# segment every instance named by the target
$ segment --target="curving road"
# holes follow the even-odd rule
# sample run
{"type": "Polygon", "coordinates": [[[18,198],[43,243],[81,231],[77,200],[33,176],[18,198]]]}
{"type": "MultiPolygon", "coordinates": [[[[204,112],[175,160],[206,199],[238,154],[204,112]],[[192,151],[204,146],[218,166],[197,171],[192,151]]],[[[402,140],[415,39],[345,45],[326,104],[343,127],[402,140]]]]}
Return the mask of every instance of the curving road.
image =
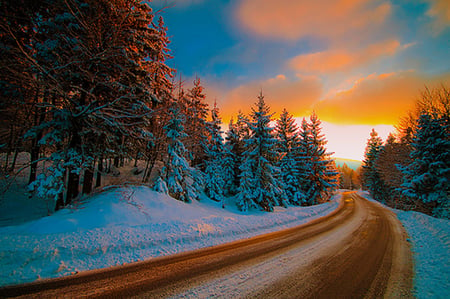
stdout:
{"type": "Polygon", "coordinates": [[[200,298],[204,297],[287,298],[412,298],[412,258],[406,234],[401,224],[393,213],[375,203],[369,202],[353,192],[344,192],[341,206],[331,214],[301,226],[244,240],[166,257],[157,258],[144,262],[103,270],[91,271],[69,277],[4,288],[0,289],[0,297],[34,297],[38,298],[77,297],[105,298],[118,297],[158,298],[167,297],[200,298]]]}

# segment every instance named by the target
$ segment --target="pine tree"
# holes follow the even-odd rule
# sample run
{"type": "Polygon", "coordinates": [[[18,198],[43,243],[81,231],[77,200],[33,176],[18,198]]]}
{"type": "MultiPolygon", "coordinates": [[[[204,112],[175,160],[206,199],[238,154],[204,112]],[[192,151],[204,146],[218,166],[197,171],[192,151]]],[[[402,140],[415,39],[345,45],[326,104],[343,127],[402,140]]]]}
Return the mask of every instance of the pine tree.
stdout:
{"type": "Polygon", "coordinates": [[[403,173],[397,168],[409,163],[410,161],[409,155],[411,151],[411,145],[400,142],[397,142],[396,137],[390,133],[385,143],[380,149],[380,151],[374,165],[377,172],[382,182],[379,186],[379,188],[383,188],[382,193],[386,204],[395,208],[406,207],[411,204],[409,200],[399,192],[403,179],[403,173]]]}
{"type": "Polygon", "coordinates": [[[237,187],[234,186],[235,172],[235,167],[236,159],[234,155],[231,151],[227,144],[224,144],[224,149],[223,158],[221,166],[222,178],[223,176],[224,183],[223,187],[225,196],[226,195],[233,195],[237,187]]]}
{"type": "MultiPolygon", "coordinates": [[[[148,5],[137,0],[126,1],[114,0],[84,0],[80,1],[48,1],[42,2],[37,12],[31,12],[31,26],[32,38],[28,40],[14,38],[25,51],[13,52],[21,56],[19,60],[28,66],[25,73],[30,72],[30,78],[35,78],[28,85],[38,87],[28,96],[37,117],[32,127],[23,137],[33,139],[32,160],[36,160],[43,146],[48,150],[45,158],[55,165],[52,169],[58,169],[63,160],[64,175],[51,174],[41,180],[46,180],[52,177],[59,180],[65,187],[58,189],[61,195],[65,190],[66,197],[58,205],[65,206],[79,194],[80,181],[84,181],[82,192],[89,193],[92,188],[94,161],[101,161],[105,152],[123,158],[129,150],[129,140],[140,139],[148,139],[151,133],[147,126],[156,92],[151,83],[164,77],[170,77],[171,69],[162,67],[165,63],[159,59],[160,73],[155,74],[150,66],[164,50],[162,28],[153,23],[153,13],[148,5]]],[[[32,161],[31,182],[35,173],[37,161],[32,161]]],[[[56,183],[47,185],[60,186],[56,183]]]]}
{"type": "Polygon", "coordinates": [[[164,128],[168,139],[167,158],[155,185],[154,190],[161,192],[167,191],[169,195],[178,200],[186,202],[190,202],[195,199],[198,199],[199,191],[198,180],[198,176],[193,168],[191,168],[186,158],[188,153],[184,145],[181,140],[185,137],[183,124],[184,120],[182,115],[178,107],[171,107],[169,110],[169,116],[167,125],[164,128]]]}
{"type": "Polygon", "coordinates": [[[369,190],[374,199],[381,201],[384,201],[384,191],[383,182],[380,177],[380,175],[376,167],[376,162],[381,151],[383,147],[382,140],[378,135],[374,128],[372,130],[366,146],[364,159],[363,161],[361,177],[362,181],[362,185],[369,190]]]}
{"type": "Polygon", "coordinates": [[[275,166],[277,159],[277,153],[275,149],[276,141],[272,134],[273,128],[270,127],[271,118],[270,109],[266,104],[261,91],[258,101],[252,109],[251,120],[247,124],[251,132],[248,138],[244,140],[246,145],[244,155],[244,161],[240,168],[241,172],[240,177],[240,185],[238,189],[237,203],[241,210],[245,211],[250,207],[259,207],[266,211],[272,211],[275,205],[284,204],[282,193],[281,185],[278,179],[279,173],[279,169],[275,166]]]}
{"type": "Polygon", "coordinates": [[[277,121],[275,129],[275,134],[278,142],[277,145],[277,149],[279,157],[278,166],[280,169],[280,175],[279,179],[283,184],[283,189],[286,194],[286,197],[291,204],[300,205],[304,199],[304,195],[300,188],[299,180],[299,173],[297,156],[299,139],[298,132],[298,128],[292,115],[289,114],[285,108],[277,121]]]}
{"type": "Polygon", "coordinates": [[[199,78],[198,77],[193,81],[194,85],[190,90],[189,88],[187,95],[184,97],[185,113],[187,117],[186,122],[186,130],[187,138],[185,142],[188,149],[191,154],[192,166],[199,167],[204,170],[203,162],[206,156],[204,151],[207,140],[208,131],[207,126],[208,105],[206,102],[206,96],[204,93],[204,89],[199,78]]]}
{"type": "Polygon", "coordinates": [[[310,128],[305,118],[303,118],[301,125],[299,129],[299,140],[296,155],[298,166],[298,178],[299,186],[301,191],[304,196],[302,200],[302,205],[306,205],[310,204],[310,200],[311,196],[310,192],[312,189],[312,170],[312,160],[311,153],[312,155],[311,143],[310,138],[311,140],[310,128]]]}
{"type": "Polygon", "coordinates": [[[219,114],[219,110],[216,103],[214,103],[214,107],[211,112],[212,121],[208,123],[207,129],[208,127],[210,139],[205,150],[206,154],[205,167],[205,190],[207,195],[212,199],[218,201],[222,201],[223,199],[227,178],[223,168],[225,156],[225,151],[221,127],[221,120],[219,114]]]}
{"type": "Polygon", "coordinates": [[[155,39],[153,46],[155,50],[150,60],[145,61],[147,72],[146,78],[148,83],[148,87],[150,92],[152,113],[148,115],[148,120],[146,129],[149,133],[147,138],[143,139],[133,139],[134,147],[135,167],[137,167],[137,162],[139,157],[143,157],[147,160],[142,182],[148,182],[150,175],[157,160],[161,158],[162,150],[164,147],[163,140],[165,136],[163,126],[164,122],[160,116],[166,114],[165,110],[171,105],[167,104],[175,97],[171,94],[174,90],[174,85],[172,81],[174,78],[174,70],[166,65],[166,60],[173,58],[170,54],[170,50],[168,47],[170,43],[167,33],[167,28],[162,17],[160,16],[156,25],[154,26],[158,33],[159,38],[155,39]]]}
{"type": "Polygon", "coordinates": [[[241,172],[240,168],[243,163],[243,154],[245,150],[245,141],[243,141],[249,137],[249,130],[247,124],[248,120],[246,116],[239,110],[236,123],[233,123],[233,119],[231,119],[228,130],[226,133],[226,139],[225,146],[227,153],[227,164],[231,169],[227,171],[232,175],[232,181],[229,182],[229,190],[230,194],[236,194],[238,188],[240,184],[240,178],[241,172]]]}
{"type": "Polygon", "coordinates": [[[338,173],[336,169],[334,161],[329,157],[334,153],[328,153],[325,146],[327,142],[324,135],[321,132],[321,122],[315,113],[313,113],[310,118],[310,145],[309,147],[311,155],[311,182],[309,194],[310,196],[310,203],[315,204],[326,201],[330,196],[331,193],[336,190],[338,183],[338,173]]]}
{"type": "Polygon", "coordinates": [[[450,201],[449,197],[450,187],[450,139],[448,133],[448,124],[444,118],[424,112],[420,117],[417,124],[417,128],[412,145],[413,149],[410,155],[412,162],[405,167],[399,167],[404,175],[402,187],[405,195],[409,197],[431,205],[434,216],[445,218],[450,218],[450,201]]]}

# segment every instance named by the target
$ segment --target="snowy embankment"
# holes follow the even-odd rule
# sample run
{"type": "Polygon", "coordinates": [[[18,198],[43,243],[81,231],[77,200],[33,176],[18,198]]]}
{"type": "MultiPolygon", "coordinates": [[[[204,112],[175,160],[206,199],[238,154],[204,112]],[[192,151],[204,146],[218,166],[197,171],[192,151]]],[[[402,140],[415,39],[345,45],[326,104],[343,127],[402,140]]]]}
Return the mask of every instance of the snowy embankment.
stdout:
{"type": "Polygon", "coordinates": [[[416,212],[395,210],[397,216],[407,230],[411,240],[415,263],[415,278],[414,280],[415,292],[418,298],[450,298],[450,221],[443,219],[434,218],[421,213],[416,212]]]}
{"type": "MultiPolygon", "coordinates": [[[[410,237],[409,241],[411,241],[414,260],[414,270],[415,274],[414,281],[414,293],[419,299],[424,298],[450,298],[450,220],[439,219],[416,212],[390,209],[396,213],[398,218],[402,223],[410,237]]],[[[360,192],[360,195],[373,201],[366,192],[360,192]]]]}
{"type": "Polygon", "coordinates": [[[40,279],[64,276],[87,270],[102,268],[215,245],[295,226],[329,214],[339,206],[340,196],[335,196],[331,202],[311,207],[290,207],[286,209],[278,207],[271,213],[256,211],[241,214],[231,203],[223,210],[220,204],[205,198],[201,201],[187,204],[155,192],[144,186],[111,189],[69,209],[65,209],[46,217],[19,225],[0,227],[0,286],[34,281],[40,279]]]}

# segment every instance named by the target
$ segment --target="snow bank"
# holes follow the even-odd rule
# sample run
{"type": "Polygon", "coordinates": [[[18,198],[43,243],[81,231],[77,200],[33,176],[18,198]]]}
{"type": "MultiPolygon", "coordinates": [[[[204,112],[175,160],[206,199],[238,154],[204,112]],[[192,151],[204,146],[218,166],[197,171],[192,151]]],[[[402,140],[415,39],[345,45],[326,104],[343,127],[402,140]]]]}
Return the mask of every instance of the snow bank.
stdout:
{"type": "Polygon", "coordinates": [[[403,224],[410,236],[413,249],[415,264],[415,277],[414,282],[415,288],[415,292],[418,298],[450,298],[450,221],[443,219],[439,219],[416,212],[395,210],[399,219],[403,224]]]}
{"type": "Polygon", "coordinates": [[[19,225],[0,227],[0,285],[7,285],[33,281],[39,279],[64,276],[87,270],[102,268],[215,245],[299,225],[330,213],[338,207],[340,196],[335,196],[331,202],[311,207],[291,207],[287,209],[277,207],[273,213],[268,213],[257,211],[242,213],[230,205],[224,210],[219,203],[206,199],[188,204],[173,199],[165,195],[154,192],[143,186],[114,189],[98,195],[85,202],[71,208],[59,211],[53,215],[19,225]]]}
{"type": "MultiPolygon", "coordinates": [[[[450,298],[450,221],[443,219],[439,219],[416,212],[398,210],[387,207],[397,214],[398,219],[401,221],[409,236],[413,252],[415,273],[414,282],[414,289],[415,295],[419,298],[450,298]]],[[[359,192],[360,195],[374,202],[380,203],[372,199],[367,192],[359,192]]]]}

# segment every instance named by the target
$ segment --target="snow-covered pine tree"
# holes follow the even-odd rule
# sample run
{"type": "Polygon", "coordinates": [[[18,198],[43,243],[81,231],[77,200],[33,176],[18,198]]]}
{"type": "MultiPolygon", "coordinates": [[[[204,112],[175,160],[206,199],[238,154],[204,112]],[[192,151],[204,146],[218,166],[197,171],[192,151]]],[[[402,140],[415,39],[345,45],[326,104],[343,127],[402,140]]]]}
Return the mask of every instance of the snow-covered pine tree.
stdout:
{"type": "Polygon", "coordinates": [[[325,136],[321,132],[321,122],[314,112],[310,117],[310,122],[309,126],[310,130],[310,146],[309,146],[311,158],[311,182],[309,196],[310,204],[316,204],[328,200],[332,192],[336,190],[338,186],[338,173],[333,159],[329,157],[334,153],[329,153],[325,147],[327,142],[325,136]]]}
{"type": "Polygon", "coordinates": [[[223,187],[225,196],[226,195],[230,195],[235,193],[236,187],[233,186],[234,181],[235,177],[235,157],[234,155],[227,144],[224,144],[224,152],[222,164],[222,169],[221,169],[224,181],[224,185],[223,187]]]}
{"type": "Polygon", "coordinates": [[[39,84],[34,85],[43,87],[36,94],[35,107],[46,107],[45,118],[25,135],[35,139],[42,133],[37,143],[41,146],[48,146],[50,153],[46,158],[55,165],[61,162],[52,159],[64,159],[66,171],[63,176],[56,176],[63,182],[66,192],[66,200],[62,202],[61,207],[67,204],[79,194],[80,176],[84,173],[84,182],[83,191],[89,193],[92,186],[94,160],[100,161],[105,153],[124,156],[128,150],[128,140],[149,138],[150,134],[147,124],[155,96],[150,84],[158,76],[170,76],[170,68],[163,69],[159,74],[152,74],[149,65],[161,51],[161,39],[160,28],[155,28],[152,10],[147,4],[137,0],[124,1],[116,0],[83,0],[81,1],[55,1],[52,5],[45,3],[45,13],[33,15],[33,24],[34,39],[21,46],[32,48],[31,55],[24,55],[23,59],[33,66],[34,72],[33,77],[39,78],[39,84]]]}
{"type": "Polygon", "coordinates": [[[167,158],[164,163],[161,173],[154,188],[154,190],[159,192],[167,190],[169,195],[178,200],[186,202],[190,202],[195,199],[198,199],[199,191],[197,188],[198,184],[198,178],[195,169],[189,166],[189,163],[186,158],[188,153],[184,145],[181,140],[185,137],[184,129],[183,125],[184,119],[178,107],[171,107],[169,110],[169,116],[167,125],[164,128],[168,139],[167,158]],[[165,183],[166,187],[164,186],[163,182],[165,183]]]}
{"type": "MultiPolygon", "coordinates": [[[[229,137],[228,130],[225,135],[225,139],[223,145],[223,150],[222,172],[224,181],[224,185],[223,187],[225,195],[230,195],[235,193],[237,186],[234,185],[235,178],[236,158],[229,143],[225,140],[229,137]]],[[[232,125],[232,119],[229,124],[232,125]]]]}
{"type": "Polygon", "coordinates": [[[410,155],[412,162],[405,167],[399,167],[404,175],[402,187],[405,195],[413,199],[422,201],[423,203],[431,205],[435,216],[450,219],[450,138],[448,134],[448,123],[444,118],[424,112],[420,115],[417,126],[412,145],[413,149],[410,155]]]}
{"type": "Polygon", "coordinates": [[[148,80],[150,85],[150,90],[152,95],[152,104],[154,109],[163,104],[164,99],[168,99],[172,97],[171,92],[174,86],[171,80],[174,78],[174,69],[170,68],[166,63],[167,60],[174,57],[170,54],[170,49],[168,48],[170,41],[167,35],[167,28],[161,15],[159,16],[157,24],[153,25],[159,34],[153,39],[154,52],[153,52],[150,60],[145,61],[149,76],[148,80]]]}
{"type": "Polygon", "coordinates": [[[160,15],[156,26],[154,25],[158,33],[154,41],[153,47],[154,51],[151,59],[145,61],[147,71],[148,89],[151,99],[152,113],[148,115],[148,120],[146,128],[150,133],[149,138],[141,139],[133,139],[135,163],[137,163],[139,157],[147,160],[143,177],[143,182],[148,182],[153,168],[157,160],[161,158],[162,149],[165,147],[163,143],[164,135],[164,131],[163,126],[164,122],[160,116],[166,112],[160,110],[165,110],[171,105],[167,104],[175,97],[172,94],[174,87],[173,80],[175,71],[166,64],[166,60],[173,58],[170,54],[170,49],[168,48],[170,41],[167,34],[167,28],[162,17],[160,15]]]}
{"type": "Polygon", "coordinates": [[[381,137],[379,137],[377,132],[373,128],[371,132],[366,146],[364,158],[362,166],[361,177],[361,181],[363,186],[370,192],[374,199],[381,201],[383,201],[383,189],[382,185],[383,183],[379,174],[376,167],[376,162],[378,158],[380,152],[383,146],[381,137]]]}
{"type": "Polygon", "coordinates": [[[306,205],[310,204],[310,200],[311,196],[310,192],[312,189],[312,160],[311,153],[312,155],[311,143],[310,138],[311,140],[310,128],[306,119],[303,117],[299,131],[299,137],[297,149],[295,153],[298,167],[298,175],[297,180],[299,184],[299,187],[304,197],[302,199],[302,205],[306,205]]]}
{"type": "Polygon", "coordinates": [[[266,211],[273,211],[273,207],[281,204],[285,205],[281,184],[278,179],[279,175],[279,170],[276,166],[277,159],[276,144],[276,140],[272,133],[273,129],[270,125],[272,115],[269,107],[265,103],[263,94],[261,92],[255,105],[252,109],[251,118],[247,123],[251,133],[245,140],[245,144],[244,161],[240,168],[241,172],[240,177],[240,185],[238,189],[237,200],[238,207],[244,211],[253,206],[259,207],[266,211]]]}
{"type": "Polygon", "coordinates": [[[225,148],[227,152],[227,164],[231,167],[232,171],[229,172],[233,175],[232,179],[229,183],[229,189],[230,194],[236,194],[238,188],[240,184],[240,176],[241,172],[240,167],[243,162],[243,154],[245,150],[245,140],[249,135],[249,130],[247,124],[248,120],[246,116],[239,110],[236,123],[233,122],[233,119],[230,120],[229,127],[228,131],[226,132],[225,143],[225,148]]]}
{"type": "Polygon", "coordinates": [[[205,166],[205,190],[207,195],[212,199],[218,201],[222,201],[224,194],[226,182],[227,179],[223,169],[225,154],[224,144],[222,134],[221,125],[222,123],[219,114],[219,109],[215,101],[211,114],[212,121],[208,123],[208,127],[210,139],[205,150],[206,154],[206,158],[204,162],[205,166]]]}
{"type": "Polygon", "coordinates": [[[298,127],[292,115],[291,116],[285,108],[276,123],[275,131],[275,135],[277,139],[277,149],[279,157],[278,166],[280,169],[280,181],[283,185],[283,188],[288,202],[294,205],[301,205],[304,195],[300,187],[299,180],[299,165],[297,157],[299,141],[298,131],[298,127]]]}
{"type": "Polygon", "coordinates": [[[405,208],[412,205],[407,197],[403,196],[400,190],[403,180],[403,173],[397,168],[410,163],[409,155],[411,151],[411,145],[400,142],[397,142],[397,138],[391,133],[387,138],[384,144],[381,148],[375,163],[375,168],[381,179],[382,183],[378,188],[383,188],[382,192],[383,196],[382,200],[388,205],[395,208],[405,208]]]}
{"type": "Polygon", "coordinates": [[[201,84],[200,78],[197,77],[193,82],[194,86],[188,90],[187,95],[184,97],[185,113],[187,117],[186,122],[186,131],[187,137],[185,141],[187,148],[191,155],[192,166],[196,167],[200,167],[200,169],[204,170],[203,162],[206,156],[204,151],[208,136],[207,124],[208,106],[206,102],[206,96],[204,93],[203,87],[201,84]]]}

